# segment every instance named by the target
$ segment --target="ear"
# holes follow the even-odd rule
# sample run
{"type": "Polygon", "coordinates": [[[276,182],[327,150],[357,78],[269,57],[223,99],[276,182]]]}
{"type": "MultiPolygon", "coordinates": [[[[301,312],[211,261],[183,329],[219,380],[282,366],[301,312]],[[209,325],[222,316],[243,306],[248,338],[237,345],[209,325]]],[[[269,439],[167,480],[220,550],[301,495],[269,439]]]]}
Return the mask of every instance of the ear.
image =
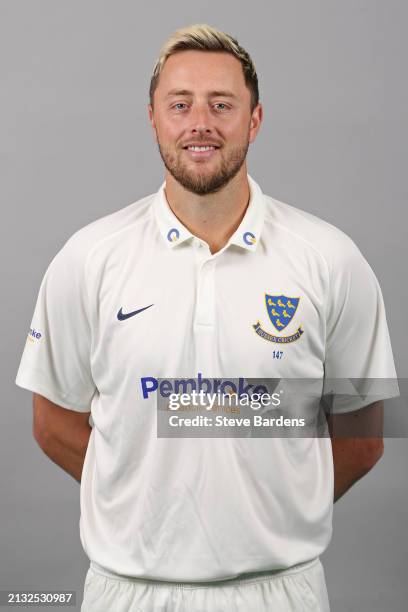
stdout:
{"type": "Polygon", "coordinates": [[[249,142],[251,143],[255,140],[257,135],[260,128],[261,123],[263,119],[263,107],[259,102],[254,109],[252,113],[250,124],[249,137],[249,142]]]}
{"type": "Polygon", "coordinates": [[[157,136],[156,125],[154,117],[154,112],[153,108],[151,104],[148,104],[148,113],[149,121],[152,127],[156,141],[157,141],[157,136]]]}

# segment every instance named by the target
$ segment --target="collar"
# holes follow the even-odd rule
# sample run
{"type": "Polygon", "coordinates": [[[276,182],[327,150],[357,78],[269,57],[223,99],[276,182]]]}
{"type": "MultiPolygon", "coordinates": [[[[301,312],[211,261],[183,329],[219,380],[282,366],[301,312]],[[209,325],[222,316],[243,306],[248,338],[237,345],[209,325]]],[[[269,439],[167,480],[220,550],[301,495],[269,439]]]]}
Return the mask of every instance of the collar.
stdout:
{"type": "MultiPolygon", "coordinates": [[[[255,251],[259,242],[265,214],[265,203],[263,194],[258,184],[247,174],[250,192],[250,200],[244,216],[239,226],[228,242],[227,246],[233,244],[249,251],[255,251]]],[[[159,189],[154,198],[153,206],[155,217],[159,227],[160,232],[167,245],[171,248],[176,247],[194,236],[181,222],[175,215],[168,204],[165,193],[165,181],[159,189]]]]}

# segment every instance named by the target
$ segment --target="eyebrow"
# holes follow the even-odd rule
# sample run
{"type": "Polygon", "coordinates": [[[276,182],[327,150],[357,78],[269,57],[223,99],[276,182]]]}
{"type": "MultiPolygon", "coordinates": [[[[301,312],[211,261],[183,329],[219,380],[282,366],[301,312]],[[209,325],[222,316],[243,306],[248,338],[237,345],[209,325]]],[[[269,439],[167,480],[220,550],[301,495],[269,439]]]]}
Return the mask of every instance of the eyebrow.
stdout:
{"type": "MultiPolygon", "coordinates": [[[[231,98],[236,99],[236,95],[233,92],[225,90],[215,90],[210,92],[209,93],[209,97],[227,97],[231,98]]],[[[166,98],[179,95],[192,96],[194,95],[192,91],[187,90],[183,89],[173,89],[167,93],[166,98]]]]}

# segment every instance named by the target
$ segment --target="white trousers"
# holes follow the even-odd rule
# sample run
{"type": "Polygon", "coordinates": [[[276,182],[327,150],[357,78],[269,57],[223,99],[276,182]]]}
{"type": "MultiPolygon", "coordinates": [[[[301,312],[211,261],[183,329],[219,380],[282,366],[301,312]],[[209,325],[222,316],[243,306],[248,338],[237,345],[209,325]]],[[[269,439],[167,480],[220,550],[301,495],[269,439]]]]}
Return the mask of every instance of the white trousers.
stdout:
{"type": "Polygon", "coordinates": [[[249,575],[221,582],[203,583],[183,583],[159,582],[133,578],[117,577],[91,563],[86,576],[81,612],[330,612],[330,608],[325,579],[324,570],[319,558],[309,562],[295,566],[286,570],[249,575]]]}

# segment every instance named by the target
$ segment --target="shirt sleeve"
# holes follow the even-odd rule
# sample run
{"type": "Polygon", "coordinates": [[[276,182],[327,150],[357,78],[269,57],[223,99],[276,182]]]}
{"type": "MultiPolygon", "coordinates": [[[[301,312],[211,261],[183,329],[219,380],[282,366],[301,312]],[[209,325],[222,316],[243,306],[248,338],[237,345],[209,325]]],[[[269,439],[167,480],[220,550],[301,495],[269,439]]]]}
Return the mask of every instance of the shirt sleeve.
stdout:
{"type": "Polygon", "coordinates": [[[77,247],[73,236],[52,260],[42,280],[32,320],[16,378],[16,385],[42,395],[62,407],[81,412],[88,412],[96,388],[92,377],[90,360],[92,332],[88,308],[83,253],[77,247]]]}
{"type": "Polygon", "coordinates": [[[354,243],[348,238],[338,248],[329,270],[330,284],[326,317],[326,332],[325,375],[324,394],[332,393],[332,413],[341,413],[356,410],[376,401],[398,396],[399,393],[383,298],[379,284],[371,268],[354,243]]]}

